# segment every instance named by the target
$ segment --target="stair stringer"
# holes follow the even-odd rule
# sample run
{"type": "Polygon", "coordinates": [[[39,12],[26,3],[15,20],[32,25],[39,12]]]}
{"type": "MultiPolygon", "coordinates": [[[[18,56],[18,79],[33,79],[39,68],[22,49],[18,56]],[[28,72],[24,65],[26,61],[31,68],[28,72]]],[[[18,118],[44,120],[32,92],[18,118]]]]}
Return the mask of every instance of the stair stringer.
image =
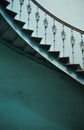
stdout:
{"type": "Polygon", "coordinates": [[[4,8],[4,6],[3,8],[0,4],[0,12],[1,14],[7,22],[15,31],[25,42],[29,45],[38,53],[42,56],[48,61],[52,64],[57,68],[64,72],[65,73],[69,76],[71,77],[83,85],[84,85],[84,79],[79,76],[77,76],[77,74],[75,72],[67,70],[67,67],[59,62],[59,61],[55,59],[57,58],[55,58],[46,51],[43,49],[37,44],[36,43],[36,42],[32,40],[30,36],[26,35],[21,29],[21,28],[17,26],[13,20],[6,12],[4,8]]]}

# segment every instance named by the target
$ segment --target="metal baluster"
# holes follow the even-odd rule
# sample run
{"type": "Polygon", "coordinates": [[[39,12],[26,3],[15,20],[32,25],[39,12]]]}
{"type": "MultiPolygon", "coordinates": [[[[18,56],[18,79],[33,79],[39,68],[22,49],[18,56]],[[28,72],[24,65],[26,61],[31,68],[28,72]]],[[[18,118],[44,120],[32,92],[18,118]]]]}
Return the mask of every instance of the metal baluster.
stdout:
{"type": "Polygon", "coordinates": [[[45,15],[44,23],[45,31],[45,45],[47,41],[47,31],[48,25],[48,21],[46,17],[46,12],[45,15]]]}
{"type": "Polygon", "coordinates": [[[11,5],[11,10],[13,10],[13,6],[14,0],[12,0],[11,5]]]}
{"type": "Polygon", "coordinates": [[[81,39],[80,46],[82,54],[82,56],[83,68],[84,70],[84,43],[82,33],[81,35],[81,39]]]}
{"type": "Polygon", "coordinates": [[[32,9],[30,4],[30,0],[28,0],[27,10],[28,14],[28,30],[29,28],[30,20],[30,16],[32,9]]]}
{"type": "Polygon", "coordinates": [[[65,54],[65,44],[64,43],[66,38],[66,34],[64,30],[64,25],[62,25],[62,30],[61,34],[63,45],[63,58],[65,54]]]}
{"type": "Polygon", "coordinates": [[[55,52],[55,40],[56,42],[55,38],[57,31],[56,25],[55,24],[55,20],[53,18],[53,26],[52,27],[53,39],[54,50],[55,52]]]}
{"type": "Polygon", "coordinates": [[[38,6],[37,8],[37,12],[35,13],[36,23],[36,36],[38,36],[38,23],[40,19],[40,16],[38,10],[38,6]]]}
{"type": "Polygon", "coordinates": [[[72,48],[72,62],[74,65],[74,51],[75,39],[73,35],[73,30],[71,30],[71,36],[70,40],[72,48]]]}
{"type": "Polygon", "coordinates": [[[19,20],[21,20],[22,8],[24,1],[25,0],[19,0],[20,4],[20,11],[19,20]]]}

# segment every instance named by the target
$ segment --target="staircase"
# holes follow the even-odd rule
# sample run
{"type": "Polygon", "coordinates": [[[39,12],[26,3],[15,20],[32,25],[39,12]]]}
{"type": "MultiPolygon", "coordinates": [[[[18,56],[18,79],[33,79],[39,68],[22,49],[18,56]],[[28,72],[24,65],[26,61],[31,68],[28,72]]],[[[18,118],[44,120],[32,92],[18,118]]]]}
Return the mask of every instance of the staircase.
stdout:
{"type": "MultiPolygon", "coordinates": [[[[51,46],[52,45],[46,44],[41,44],[41,40],[43,39],[37,36],[37,37],[32,36],[33,30],[23,28],[23,27],[25,24],[25,23],[19,20],[16,20],[15,17],[18,14],[8,9],[6,9],[7,5],[10,3],[8,1],[4,2],[5,1],[1,1],[1,17],[0,15],[1,20],[0,25],[1,23],[0,30],[0,39],[9,43],[8,45],[17,50],[24,55],[29,56],[29,57],[33,56],[33,58],[39,62],[41,62],[46,65],[52,68],[57,68],[65,73],[71,77],[75,80],[79,82],[83,85],[84,85],[84,71],[82,67],[78,64],[72,63],[70,63],[70,57],[65,57],[67,56],[60,57],[60,51],[52,50],[50,50],[51,46]],[[2,23],[4,23],[3,25],[2,27],[2,23]],[[8,36],[12,35],[11,36],[11,37],[8,36]],[[5,8],[3,8],[4,6],[5,8]],[[2,16],[3,14],[3,18],[2,16]]],[[[55,17],[48,13],[44,8],[40,7],[42,5],[40,5],[35,1],[31,1],[35,4],[40,8],[46,12],[53,17],[55,17]]],[[[76,29],[78,28],[73,27],[73,31],[74,30],[78,31],[82,34],[84,33],[83,31],[76,29]]],[[[70,27],[72,27],[73,26],[67,25],[70,27]]],[[[57,20],[59,20],[58,18],[57,20]]]]}
{"type": "MultiPolygon", "coordinates": [[[[77,84],[76,86],[81,87],[83,90],[84,84],[84,62],[82,66],[78,63],[74,63],[74,40],[73,31],[76,31],[81,34],[81,40],[82,46],[81,44],[82,52],[82,59],[83,61],[84,59],[84,46],[83,37],[84,31],[81,30],[61,20],[52,14],[43,7],[36,1],[35,0],[31,0],[31,1],[37,8],[37,12],[38,14],[38,9],[41,9],[45,14],[45,22],[44,26],[45,34],[44,39],[45,43],[41,43],[41,42],[43,39],[43,37],[38,37],[38,26],[39,18],[37,18],[36,35],[37,36],[33,36],[33,34],[35,31],[35,30],[24,28],[25,22],[21,21],[21,16],[23,3],[20,3],[20,16],[19,20],[15,19],[15,18],[18,14],[14,11],[10,10],[6,7],[11,3],[5,0],[0,0],[0,43],[1,43],[12,50],[19,54],[24,56],[31,60],[48,68],[53,71],[54,70],[60,72],[58,73],[62,73],[67,76],[77,84]],[[61,56],[61,51],[55,49],[55,38],[56,32],[55,24],[55,20],[64,26],[61,27],[63,27],[62,33],[63,33],[62,37],[63,47],[63,56],[61,56]],[[64,55],[65,49],[64,51],[65,46],[64,45],[66,35],[65,37],[64,25],[66,28],[67,26],[70,30],[71,28],[72,38],[72,57],[66,56],[64,55]],[[53,19],[53,29],[54,27],[53,34],[53,48],[51,51],[52,44],[48,44],[46,43],[47,41],[47,15],[48,15],[53,19]],[[71,57],[73,61],[72,63],[71,61],[71,57]]],[[[11,5],[11,9],[13,9],[13,2],[15,1],[12,1],[11,5]]],[[[29,26],[30,18],[29,16],[28,19],[28,28],[29,26]]],[[[29,1],[28,5],[30,5],[30,1],[30,0],[29,1]]],[[[30,17],[31,10],[29,13],[29,15],[30,17]]],[[[83,128],[79,129],[82,130],[82,129],[83,128]]],[[[63,127],[62,129],[64,130],[63,127]]],[[[28,6],[30,7],[32,6],[28,6]]],[[[67,128],[66,130],[68,130],[67,128]]]]}

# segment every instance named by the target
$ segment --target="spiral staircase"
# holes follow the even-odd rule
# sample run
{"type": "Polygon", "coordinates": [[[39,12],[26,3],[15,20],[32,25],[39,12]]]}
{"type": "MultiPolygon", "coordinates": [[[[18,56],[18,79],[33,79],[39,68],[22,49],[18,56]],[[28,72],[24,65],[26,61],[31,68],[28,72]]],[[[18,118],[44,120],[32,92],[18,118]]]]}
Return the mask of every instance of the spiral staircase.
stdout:
{"type": "MultiPolygon", "coordinates": [[[[10,130],[17,129],[24,130],[28,129],[33,130],[72,130],[84,130],[84,100],[83,102],[84,96],[84,68],[79,64],[70,62],[70,57],[66,56],[60,56],[60,51],[54,50],[50,50],[52,44],[41,44],[42,38],[43,37],[33,36],[34,30],[25,28],[22,27],[26,24],[23,21],[15,19],[17,13],[11,10],[7,9],[7,6],[11,3],[5,0],[1,0],[0,3],[0,62],[1,60],[0,70],[1,74],[0,75],[0,103],[1,104],[0,111],[0,130],[10,130]],[[15,116],[16,112],[18,114],[15,116]]],[[[83,40],[82,37],[84,31],[81,30],[71,25],[70,25],[56,17],[48,11],[37,2],[35,0],[31,0],[35,5],[60,23],[68,27],[72,30],[78,31],[81,35],[81,41],[83,40]]],[[[82,46],[82,53],[84,56],[84,51],[82,46]]],[[[46,41],[46,35],[47,35],[45,31],[45,39],[46,41]]],[[[46,32],[47,26],[45,26],[45,30],[46,32]]],[[[20,18],[21,16],[21,9],[20,11],[20,18]]],[[[64,41],[66,39],[63,39],[63,43],[64,41]]],[[[46,14],[45,17],[46,20],[46,14]]],[[[54,41],[55,43],[55,38],[54,41]]],[[[38,25],[37,28],[38,29],[38,25]]]]}

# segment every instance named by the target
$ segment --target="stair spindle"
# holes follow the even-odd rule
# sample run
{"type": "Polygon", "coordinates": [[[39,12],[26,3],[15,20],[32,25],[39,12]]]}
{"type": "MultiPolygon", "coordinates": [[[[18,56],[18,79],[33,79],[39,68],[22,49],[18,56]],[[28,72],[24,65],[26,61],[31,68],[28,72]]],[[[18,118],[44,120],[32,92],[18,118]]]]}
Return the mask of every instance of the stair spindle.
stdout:
{"type": "Polygon", "coordinates": [[[37,8],[37,12],[35,13],[36,23],[36,36],[38,36],[38,23],[40,19],[40,15],[38,10],[38,6],[37,8]]]}
{"type": "Polygon", "coordinates": [[[84,68],[84,43],[82,33],[81,35],[81,40],[80,45],[82,56],[83,70],[84,68]]]}
{"type": "Polygon", "coordinates": [[[28,16],[28,30],[29,28],[30,20],[30,16],[32,9],[30,4],[30,0],[28,0],[27,10],[28,16]]]}
{"type": "Polygon", "coordinates": [[[74,65],[74,51],[75,39],[73,35],[73,30],[71,28],[71,36],[70,40],[72,48],[72,62],[74,65]]]}
{"type": "Polygon", "coordinates": [[[46,12],[45,14],[44,24],[45,32],[45,45],[47,41],[47,34],[48,22],[46,15],[46,12]]]}
{"type": "Polygon", "coordinates": [[[54,50],[55,52],[55,46],[56,42],[55,44],[56,40],[55,38],[57,31],[57,29],[55,24],[55,20],[53,18],[53,26],[52,27],[53,39],[54,50]]]}
{"type": "Polygon", "coordinates": [[[66,34],[64,30],[64,25],[62,25],[62,29],[61,34],[63,45],[63,58],[65,55],[65,44],[66,34]]]}
{"type": "Polygon", "coordinates": [[[14,0],[12,0],[11,5],[11,10],[13,10],[13,6],[14,0]]]}
{"type": "Polygon", "coordinates": [[[24,0],[19,0],[20,4],[20,11],[19,20],[21,20],[22,11],[22,7],[24,3],[24,0]]]}

